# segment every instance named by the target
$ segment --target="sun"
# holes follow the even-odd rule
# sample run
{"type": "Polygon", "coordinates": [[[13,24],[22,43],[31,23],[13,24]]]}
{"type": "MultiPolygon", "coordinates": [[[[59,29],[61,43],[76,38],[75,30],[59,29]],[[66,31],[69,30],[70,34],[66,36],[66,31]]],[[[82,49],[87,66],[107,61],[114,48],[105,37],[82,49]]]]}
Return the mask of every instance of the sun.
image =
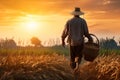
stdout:
{"type": "Polygon", "coordinates": [[[37,31],[40,26],[41,26],[40,22],[39,22],[37,17],[33,15],[25,15],[27,16],[23,16],[21,19],[22,22],[20,23],[23,28],[21,29],[25,29],[24,30],[31,33],[32,31],[32,33],[37,31]]]}
{"type": "Polygon", "coordinates": [[[37,22],[31,21],[30,22],[26,22],[25,25],[26,25],[26,29],[30,31],[34,30],[38,30],[37,29],[39,25],[37,22]]]}

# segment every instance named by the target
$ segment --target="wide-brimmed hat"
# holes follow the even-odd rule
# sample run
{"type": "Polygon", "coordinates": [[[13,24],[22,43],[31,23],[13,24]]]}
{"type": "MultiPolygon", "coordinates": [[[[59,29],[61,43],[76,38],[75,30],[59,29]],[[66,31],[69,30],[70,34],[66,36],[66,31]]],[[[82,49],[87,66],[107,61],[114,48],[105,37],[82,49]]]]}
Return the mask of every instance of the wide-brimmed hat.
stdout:
{"type": "Polygon", "coordinates": [[[70,13],[73,15],[84,15],[84,11],[83,13],[80,9],[81,8],[75,7],[75,10],[72,12],[70,13]]]}

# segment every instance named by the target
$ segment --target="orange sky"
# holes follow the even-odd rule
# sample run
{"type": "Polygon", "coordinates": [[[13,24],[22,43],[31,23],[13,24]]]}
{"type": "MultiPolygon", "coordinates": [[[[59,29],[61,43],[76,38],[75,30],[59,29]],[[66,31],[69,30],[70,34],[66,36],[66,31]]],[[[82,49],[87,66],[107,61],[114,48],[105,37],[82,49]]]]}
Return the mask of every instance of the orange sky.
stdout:
{"type": "Polygon", "coordinates": [[[102,37],[111,36],[109,37],[116,36],[118,39],[119,37],[120,31],[119,33],[120,25],[120,15],[119,17],[120,9],[120,1],[118,0],[0,0],[0,34],[1,38],[5,38],[6,37],[10,38],[14,37],[14,38],[17,42],[19,39],[24,40],[27,42],[32,36],[36,36],[40,38],[43,42],[53,38],[60,38],[60,37],[66,21],[72,17],[72,15],[70,15],[70,12],[74,10],[74,7],[81,7],[81,9],[84,13],[85,12],[84,18],[85,18],[87,22],[89,27],[90,33],[93,33],[100,37],[102,37]],[[29,26],[30,28],[30,24],[34,26],[38,26],[36,28],[28,29],[29,26]]]}

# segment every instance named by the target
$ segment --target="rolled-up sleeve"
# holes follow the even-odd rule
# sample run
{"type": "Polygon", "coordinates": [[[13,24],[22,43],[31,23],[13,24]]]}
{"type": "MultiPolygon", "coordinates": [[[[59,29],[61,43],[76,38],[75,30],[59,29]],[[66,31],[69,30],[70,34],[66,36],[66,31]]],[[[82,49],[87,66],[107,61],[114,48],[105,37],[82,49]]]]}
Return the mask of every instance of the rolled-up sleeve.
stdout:
{"type": "Polygon", "coordinates": [[[68,33],[69,21],[67,21],[67,23],[65,25],[64,29],[62,33],[62,37],[61,35],[62,40],[63,40],[67,37],[68,33]]]}

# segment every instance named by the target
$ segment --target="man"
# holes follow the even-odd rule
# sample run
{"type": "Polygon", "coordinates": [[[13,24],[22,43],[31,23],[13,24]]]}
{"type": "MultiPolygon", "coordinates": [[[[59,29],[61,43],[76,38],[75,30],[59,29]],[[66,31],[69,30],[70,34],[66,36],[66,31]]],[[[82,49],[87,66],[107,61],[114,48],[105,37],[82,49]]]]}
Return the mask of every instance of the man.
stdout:
{"type": "Polygon", "coordinates": [[[86,22],[83,18],[82,18],[79,16],[84,14],[85,13],[81,12],[80,8],[77,8],[76,6],[75,10],[70,14],[74,15],[74,17],[66,22],[66,24],[62,34],[62,46],[65,46],[65,38],[68,37],[67,42],[69,43],[70,47],[70,65],[73,70],[74,68],[75,70],[76,66],[75,58],[78,57],[78,64],[80,64],[82,56],[82,52],[84,45],[84,36],[88,38],[89,42],[92,42],[93,41],[90,35],[89,34],[88,28],[86,22]]]}

